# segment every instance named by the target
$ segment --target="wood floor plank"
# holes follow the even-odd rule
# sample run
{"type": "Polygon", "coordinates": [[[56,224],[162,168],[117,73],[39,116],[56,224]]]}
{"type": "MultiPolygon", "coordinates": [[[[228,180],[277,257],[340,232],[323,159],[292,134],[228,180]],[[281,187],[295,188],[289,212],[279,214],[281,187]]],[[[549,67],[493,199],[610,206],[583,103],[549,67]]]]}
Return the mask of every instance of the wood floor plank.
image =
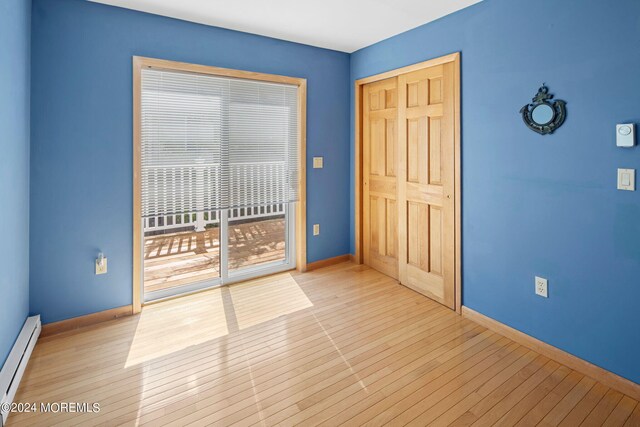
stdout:
{"type": "Polygon", "coordinates": [[[504,341],[500,336],[489,335],[487,340],[468,348],[462,354],[446,354],[434,360],[437,364],[424,373],[420,371],[416,375],[406,376],[399,381],[394,382],[392,387],[385,388],[377,394],[363,400],[363,404],[372,406],[354,416],[354,409],[349,407],[342,413],[328,421],[327,425],[333,423],[337,420],[343,420],[359,424],[363,421],[369,420],[364,424],[373,425],[382,425],[388,423],[406,410],[410,408],[423,397],[430,395],[426,390],[439,390],[444,387],[457,376],[473,370],[481,363],[488,364],[487,359],[492,356],[495,360],[495,353],[507,354],[515,348],[508,347],[511,343],[504,341]]]}
{"type": "MultiPolygon", "coordinates": [[[[91,381],[88,382],[88,384],[96,384],[93,382],[95,379],[96,378],[92,378],[91,381]]],[[[126,375],[124,376],[125,378],[130,377],[131,372],[129,372],[127,377],[126,375]]],[[[319,332],[319,335],[322,335],[322,332],[319,332]]],[[[402,308],[398,308],[399,312],[401,309],[402,308]]],[[[113,380],[113,377],[109,378],[112,380],[113,380]]],[[[261,343],[262,345],[265,343],[261,343]]]]}
{"type": "MultiPolygon", "coordinates": [[[[336,375],[345,369],[340,363],[339,356],[333,351],[326,359],[315,359],[325,363],[316,365],[308,362],[299,368],[295,363],[285,367],[288,372],[280,373],[274,370],[277,366],[269,367],[269,375],[260,375],[259,371],[252,371],[252,380],[250,385],[254,394],[259,393],[260,389],[265,388],[272,393],[276,391],[280,388],[288,389],[293,387],[297,382],[302,380],[316,372],[324,373],[323,369],[334,369],[331,374],[336,375]],[[296,373],[290,376],[286,375],[290,372],[296,373]]],[[[380,353],[381,349],[373,339],[367,338],[363,341],[369,341],[369,345],[375,346],[371,349],[373,354],[380,353]]],[[[363,342],[360,347],[360,351],[367,350],[367,344],[363,342]]],[[[314,379],[318,380],[317,375],[314,379]]],[[[215,401],[212,398],[211,402],[215,401]]],[[[265,400],[261,398],[261,401],[265,400]]]]}
{"type": "MultiPolygon", "coordinates": [[[[416,417],[408,425],[416,426],[437,424],[440,425],[448,425],[446,419],[440,417],[453,406],[465,400],[470,394],[483,387],[493,388],[495,383],[499,383],[510,376],[514,372],[521,369],[536,356],[535,352],[529,351],[525,348],[519,348],[509,357],[503,357],[496,363],[487,368],[479,375],[469,381],[465,379],[461,382],[460,387],[416,417]]],[[[424,410],[422,402],[414,406],[419,411],[424,410]]],[[[464,404],[471,405],[475,400],[475,396],[464,404]]]]}
{"type": "Polygon", "coordinates": [[[516,363],[501,371],[490,380],[485,382],[474,390],[466,397],[458,402],[449,401],[449,408],[432,422],[436,425],[452,425],[455,421],[481,402],[486,399],[487,402],[496,400],[498,395],[504,397],[504,390],[500,390],[503,386],[505,390],[512,390],[516,386],[508,382],[523,381],[522,377],[526,378],[541,368],[548,359],[531,351],[516,363]],[[492,395],[496,393],[494,399],[488,399],[489,395],[492,395]]]}
{"type": "Polygon", "coordinates": [[[572,409],[576,406],[595,384],[595,380],[588,377],[583,377],[579,383],[548,413],[538,425],[541,426],[555,426],[559,425],[572,409]]]}
{"type": "Polygon", "coordinates": [[[585,427],[592,427],[601,426],[612,412],[625,395],[615,390],[610,389],[590,413],[581,425],[585,427]]]}
{"type": "MultiPolygon", "coordinates": [[[[374,337],[370,335],[359,342],[358,340],[354,340],[354,336],[348,337],[348,336],[344,339],[349,339],[353,341],[358,344],[361,350],[366,349],[366,345],[374,345],[375,341],[374,337]]],[[[260,382],[260,370],[258,365],[254,365],[254,369],[252,369],[252,381],[251,385],[254,389],[260,382]]],[[[291,363],[287,363],[284,368],[296,372],[296,365],[291,363]]],[[[274,370],[277,366],[273,366],[273,364],[269,364],[268,368],[270,374],[273,374],[274,370]]],[[[311,348],[313,357],[318,357],[317,351],[313,351],[311,348]]],[[[336,343],[340,343],[340,337],[335,335],[336,343]]],[[[280,380],[284,379],[281,375],[280,380]]],[[[229,392],[229,390],[225,390],[225,392],[229,392]]]]}
{"type": "MultiPolygon", "coordinates": [[[[308,376],[313,375],[314,380],[313,385],[321,385],[325,382],[340,380],[341,376],[337,372],[342,372],[348,376],[351,375],[352,369],[347,359],[366,350],[371,346],[376,344],[376,337],[371,337],[363,342],[351,342],[348,347],[347,345],[341,347],[341,351],[334,355],[333,363],[339,363],[338,371],[326,376],[321,367],[315,370],[309,371],[308,376]]],[[[263,390],[254,384],[254,394],[260,397],[261,405],[269,405],[268,395],[281,391],[279,387],[273,385],[269,385],[263,390]]],[[[196,420],[200,417],[211,421],[211,417],[217,417],[221,415],[219,411],[214,416],[209,413],[214,412],[213,407],[203,407],[202,410],[189,414],[188,419],[192,419],[196,420]]],[[[243,402],[239,402],[235,412],[225,406],[225,411],[230,415],[240,411],[244,405],[251,404],[250,400],[243,402]]],[[[288,393],[285,392],[283,396],[277,396],[272,400],[279,401],[292,391],[289,389],[288,393]]],[[[306,378],[302,373],[295,379],[296,383],[301,380],[306,380],[306,378]]],[[[165,417],[162,421],[164,423],[176,416],[172,413],[169,417],[165,417]]],[[[334,337],[330,341],[337,345],[341,343],[334,337]]],[[[304,381],[302,388],[308,387],[308,382],[304,381]]],[[[387,339],[387,336],[382,336],[377,339],[387,339]]],[[[416,327],[421,326],[417,323],[416,327]]],[[[238,401],[237,397],[234,401],[238,401]]],[[[211,403],[216,403],[212,400],[211,403]]]]}
{"type": "Polygon", "coordinates": [[[637,404],[636,407],[625,423],[623,427],[640,427],[640,404],[637,404]]]}
{"type": "MultiPolygon", "coordinates": [[[[392,318],[398,319],[397,314],[403,311],[403,308],[406,308],[407,301],[404,302],[405,305],[397,308],[396,313],[392,313],[387,317],[380,320],[382,322],[389,322],[392,318]]],[[[323,354],[322,353],[318,353],[318,349],[312,346],[311,347],[307,346],[298,345],[293,349],[297,348],[307,350],[317,357],[323,354]]],[[[148,380],[147,395],[153,390],[151,376],[147,372],[146,377],[148,380]]],[[[271,371],[275,368],[274,364],[277,360],[272,357],[268,357],[268,364],[271,371]]],[[[253,371],[259,371],[260,364],[258,359],[253,359],[253,371]]],[[[365,318],[366,319],[361,319],[362,323],[366,323],[370,330],[373,324],[375,327],[375,322],[365,318]]],[[[193,373],[184,371],[180,374],[190,376],[190,381],[193,382],[193,373]]],[[[110,391],[113,395],[114,392],[116,396],[121,397],[121,395],[117,389],[113,391],[113,387],[110,387],[110,391]]],[[[347,333],[353,334],[353,328],[341,328],[347,333]]],[[[260,352],[259,356],[263,358],[270,355],[268,353],[260,352]]],[[[229,364],[230,360],[229,355],[225,359],[225,366],[229,364]]],[[[430,309],[440,309],[440,312],[442,312],[442,308],[431,306],[430,309]]],[[[285,368],[292,368],[291,364],[285,363],[285,368]]],[[[246,351],[244,357],[250,356],[252,354],[246,351]]],[[[324,333],[319,334],[324,338],[324,333]]],[[[357,326],[357,324],[351,324],[351,326],[357,326]]],[[[205,379],[199,377],[199,381],[205,379]]],[[[352,335],[347,338],[353,339],[352,335]]],[[[202,364],[197,367],[202,368],[202,364]]],[[[162,370],[163,375],[166,371],[162,370]]],[[[341,327],[345,325],[340,324],[341,327]]],[[[332,331],[335,333],[337,330],[332,331]]],[[[301,344],[298,341],[297,344],[301,344]]],[[[290,347],[289,350],[293,350],[290,347]]]]}
{"type": "Polygon", "coordinates": [[[348,400],[342,401],[329,412],[333,417],[325,421],[326,425],[345,423],[361,424],[379,413],[384,409],[392,406],[395,402],[388,402],[389,397],[398,400],[425,384],[438,378],[448,370],[457,366],[464,361],[483,351],[497,341],[500,337],[485,329],[483,332],[461,342],[456,341],[452,342],[452,346],[443,346],[424,360],[424,364],[414,371],[401,377],[396,377],[392,383],[373,393],[369,393],[369,389],[364,390],[368,395],[364,397],[355,395],[348,400]]]}
{"type": "MultiPolygon", "coordinates": [[[[8,418],[8,426],[179,425],[269,426],[404,425],[580,425],[639,426],[640,405],[634,400],[471,321],[367,267],[347,262],[306,273],[287,272],[144,307],[142,314],[40,339],[35,348],[15,400],[19,402],[95,402],[101,405],[100,413],[13,413],[8,418]]],[[[187,255],[193,243],[184,240],[179,247],[162,247],[167,259],[176,264],[176,271],[191,264],[187,255]]],[[[149,271],[159,272],[163,264],[158,260],[149,263],[149,271]]]]}
{"type": "Polygon", "coordinates": [[[530,426],[534,426],[541,422],[546,415],[554,408],[555,408],[564,397],[582,380],[583,375],[575,371],[572,371],[547,395],[522,418],[516,425],[520,427],[530,426]]]}
{"type": "Polygon", "coordinates": [[[535,374],[503,399],[483,414],[474,414],[480,416],[471,424],[474,426],[488,426],[496,424],[505,425],[514,425],[553,388],[569,373],[569,369],[558,364],[554,361],[550,361],[542,370],[535,374]]]}
{"type": "Polygon", "coordinates": [[[628,396],[624,396],[620,401],[616,407],[607,418],[604,423],[603,427],[623,426],[626,421],[630,416],[635,408],[638,404],[638,402],[628,396]]]}
{"type": "Polygon", "coordinates": [[[493,366],[502,363],[506,360],[510,362],[514,359],[514,351],[519,353],[515,354],[520,356],[520,352],[527,351],[524,347],[520,346],[515,343],[507,342],[505,346],[461,374],[448,380],[442,386],[437,388],[433,392],[426,394],[427,390],[431,391],[434,387],[423,388],[416,394],[416,398],[409,399],[410,403],[410,407],[395,416],[391,422],[394,424],[406,425],[416,420],[418,416],[434,406],[437,403],[457,389],[463,384],[486,372],[493,366]]]}
{"type": "Polygon", "coordinates": [[[563,427],[570,427],[580,425],[602,398],[609,389],[601,383],[596,383],[584,397],[569,413],[559,425],[563,427]]]}
{"type": "MultiPolygon", "coordinates": [[[[394,292],[388,292],[385,294],[377,294],[375,299],[367,302],[366,313],[374,313],[378,307],[383,307],[388,310],[390,306],[385,300],[394,292]]],[[[330,314],[333,319],[346,320],[347,318],[342,316],[345,311],[347,316],[353,313],[353,307],[345,307],[340,309],[336,308],[330,314]]],[[[291,323],[286,326],[286,331],[288,335],[292,334],[297,332],[298,326],[302,327],[306,327],[310,324],[315,324],[315,319],[306,318],[304,324],[295,324],[291,323]]],[[[58,376],[69,374],[71,372],[63,372],[60,363],[55,363],[51,366],[50,370],[58,376]]],[[[224,340],[223,336],[220,340],[224,342],[225,348],[227,351],[235,345],[241,342],[235,339],[224,340]]],[[[258,336],[262,339],[268,335],[269,329],[264,329],[259,331],[258,336]]],[[[127,347],[119,357],[126,356],[131,346],[130,338],[127,342],[127,347]]],[[[79,367],[72,363],[68,365],[76,370],[86,372],[85,367],[79,367]]],[[[275,327],[278,331],[282,331],[284,325],[276,324],[275,327]]],[[[308,335],[310,331],[307,329],[302,331],[303,334],[308,335]]],[[[87,354],[83,352],[82,359],[88,359],[87,354]]],[[[33,376],[38,379],[38,373],[34,373],[33,376]]],[[[31,383],[31,377],[26,382],[31,383]]],[[[404,304],[400,300],[399,305],[404,304]]],[[[68,360],[68,354],[64,357],[68,360]]],[[[105,350],[100,346],[101,351],[105,350]]],[[[74,355],[78,356],[78,352],[74,355]]],[[[364,294],[362,299],[364,300],[364,294]]],[[[152,321],[155,323],[155,319],[152,321]]],[[[92,360],[92,363],[96,361],[92,360]]],[[[179,330],[182,331],[181,327],[179,330]]]]}
{"type": "Polygon", "coordinates": [[[431,359],[438,350],[452,347],[461,340],[465,340],[479,333],[476,326],[472,324],[461,325],[454,325],[438,333],[409,345],[409,340],[401,346],[389,347],[379,354],[354,357],[348,354],[344,356],[349,365],[350,371],[356,374],[357,378],[352,376],[344,378],[339,382],[330,381],[315,384],[302,390],[297,397],[281,395],[275,395],[263,400],[263,412],[265,419],[274,423],[290,414],[314,407],[314,411],[330,403],[329,395],[343,393],[361,384],[369,389],[368,384],[379,378],[381,374],[389,376],[399,364],[406,363],[401,369],[410,369],[410,360],[420,358],[426,361],[431,359]],[[416,351],[414,347],[421,347],[420,351],[416,351]],[[443,345],[443,341],[450,341],[443,345]],[[395,359],[399,362],[391,363],[395,359]],[[406,356],[411,354],[411,359],[406,356]],[[382,356],[387,356],[380,361],[382,356]]]}
{"type": "MultiPolygon", "coordinates": [[[[424,354],[412,352],[400,358],[380,372],[375,371],[369,372],[365,371],[356,377],[360,380],[356,382],[343,382],[314,395],[310,401],[297,403],[265,420],[269,424],[280,423],[284,425],[293,425],[301,423],[310,424],[316,424],[324,420],[332,414],[350,406],[361,400],[360,393],[372,394],[381,388],[395,381],[398,376],[413,375],[419,371],[425,371],[437,366],[434,362],[439,356],[440,351],[435,350],[424,354]],[[308,405],[311,401],[314,405],[308,405]]],[[[470,335],[476,335],[477,331],[466,335],[467,340],[470,335]]],[[[453,348],[461,349],[459,345],[453,348]]],[[[447,345],[442,348],[449,348],[447,345]]]]}
{"type": "MultiPolygon", "coordinates": [[[[504,398],[512,393],[526,381],[535,375],[548,375],[554,368],[550,364],[549,358],[539,355],[536,359],[503,384],[483,398],[464,412],[460,414],[460,410],[455,407],[450,410],[450,415],[459,414],[457,418],[451,420],[448,424],[454,426],[468,426],[472,424],[504,398]]],[[[450,416],[447,412],[445,416],[450,416]]]]}

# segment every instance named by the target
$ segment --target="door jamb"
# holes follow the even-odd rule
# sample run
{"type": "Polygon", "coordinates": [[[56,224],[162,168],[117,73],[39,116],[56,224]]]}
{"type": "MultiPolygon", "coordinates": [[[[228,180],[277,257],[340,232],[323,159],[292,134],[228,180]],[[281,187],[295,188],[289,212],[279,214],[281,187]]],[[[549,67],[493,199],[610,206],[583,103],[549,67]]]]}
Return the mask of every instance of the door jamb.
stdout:
{"type": "Polygon", "coordinates": [[[363,261],[362,202],[362,124],[363,86],[370,83],[394,77],[414,71],[447,63],[453,63],[454,67],[454,156],[455,222],[455,306],[455,310],[458,314],[462,314],[462,269],[461,258],[462,242],[461,235],[462,231],[461,222],[461,137],[460,104],[461,93],[460,88],[460,51],[451,54],[414,64],[375,75],[356,80],[354,96],[355,102],[355,135],[354,139],[355,147],[354,183],[355,203],[355,262],[361,265],[363,261]]]}
{"type": "Polygon", "coordinates": [[[231,69],[160,59],[137,56],[132,56],[133,78],[133,254],[132,305],[133,315],[141,312],[143,300],[142,256],[143,252],[142,243],[141,198],[141,177],[140,173],[141,159],[141,69],[146,68],[157,68],[213,75],[294,85],[298,86],[298,142],[299,154],[298,177],[298,194],[299,200],[296,204],[296,212],[295,225],[296,229],[295,244],[296,271],[305,272],[307,268],[306,209],[306,120],[307,98],[307,80],[303,78],[292,77],[231,69]]]}

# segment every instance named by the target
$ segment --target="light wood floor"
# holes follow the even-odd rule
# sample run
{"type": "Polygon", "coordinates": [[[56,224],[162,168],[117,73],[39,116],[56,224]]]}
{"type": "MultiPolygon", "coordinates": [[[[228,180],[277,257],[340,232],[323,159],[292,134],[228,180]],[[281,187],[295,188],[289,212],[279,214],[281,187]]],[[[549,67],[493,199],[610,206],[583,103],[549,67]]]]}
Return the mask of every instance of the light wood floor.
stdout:
{"type": "Polygon", "coordinates": [[[558,363],[490,331],[366,267],[345,263],[304,274],[286,273],[145,307],[140,316],[117,320],[70,333],[39,340],[16,398],[16,402],[98,402],[102,410],[96,414],[11,414],[8,425],[276,425],[373,425],[494,425],[639,426],[640,410],[638,402],[558,363]]]}
{"type": "MultiPolygon", "coordinates": [[[[213,228],[202,232],[188,232],[159,235],[146,237],[144,247],[144,287],[147,292],[165,289],[220,277],[219,257],[220,251],[219,228],[213,228]]],[[[257,219],[253,221],[235,224],[231,223],[229,227],[229,267],[232,270],[285,259],[285,219],[257,219]]]]}

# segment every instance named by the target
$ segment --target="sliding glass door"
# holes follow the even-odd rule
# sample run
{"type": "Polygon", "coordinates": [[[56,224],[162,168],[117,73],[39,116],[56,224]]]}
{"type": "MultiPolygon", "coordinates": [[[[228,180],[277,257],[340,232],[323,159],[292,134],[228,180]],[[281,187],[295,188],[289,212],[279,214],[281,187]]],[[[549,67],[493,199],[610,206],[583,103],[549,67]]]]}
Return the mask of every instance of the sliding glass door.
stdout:
{"type": "Polygon", "coordinates": [[[143,231],[143,293],[145,302],[284,270],[295,268],[295,207],[298,195],[298,129],[297,86],[144,67],[141,74],[141,219],[143,231]]]}

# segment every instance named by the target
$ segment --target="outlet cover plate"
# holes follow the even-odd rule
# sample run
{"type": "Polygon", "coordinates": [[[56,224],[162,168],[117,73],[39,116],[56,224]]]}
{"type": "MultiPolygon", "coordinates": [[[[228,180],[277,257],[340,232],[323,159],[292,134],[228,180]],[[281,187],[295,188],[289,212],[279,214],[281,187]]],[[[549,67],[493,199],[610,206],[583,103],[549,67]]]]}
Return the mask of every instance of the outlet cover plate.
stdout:
{"type": "Polygon", "coordinates": [[[535,278],[535,293],[540,296],[546,298],[548,298],[548,282],[546,278],[542,278],[537,276],[535,278]]]}
{"type": "Polygon", "coordinates": [[[106,274],[107,272],[107,258],[103,258],[103,263],[101,267],[97,258],[95,261],[95,274],[97,275],[106,274]]]}
{"type": "Polygon", "coordinates": [[[313,235],[316,236],[320,234],[320,225],[318,224],[314,224],[313,227],[313,235]]]}

